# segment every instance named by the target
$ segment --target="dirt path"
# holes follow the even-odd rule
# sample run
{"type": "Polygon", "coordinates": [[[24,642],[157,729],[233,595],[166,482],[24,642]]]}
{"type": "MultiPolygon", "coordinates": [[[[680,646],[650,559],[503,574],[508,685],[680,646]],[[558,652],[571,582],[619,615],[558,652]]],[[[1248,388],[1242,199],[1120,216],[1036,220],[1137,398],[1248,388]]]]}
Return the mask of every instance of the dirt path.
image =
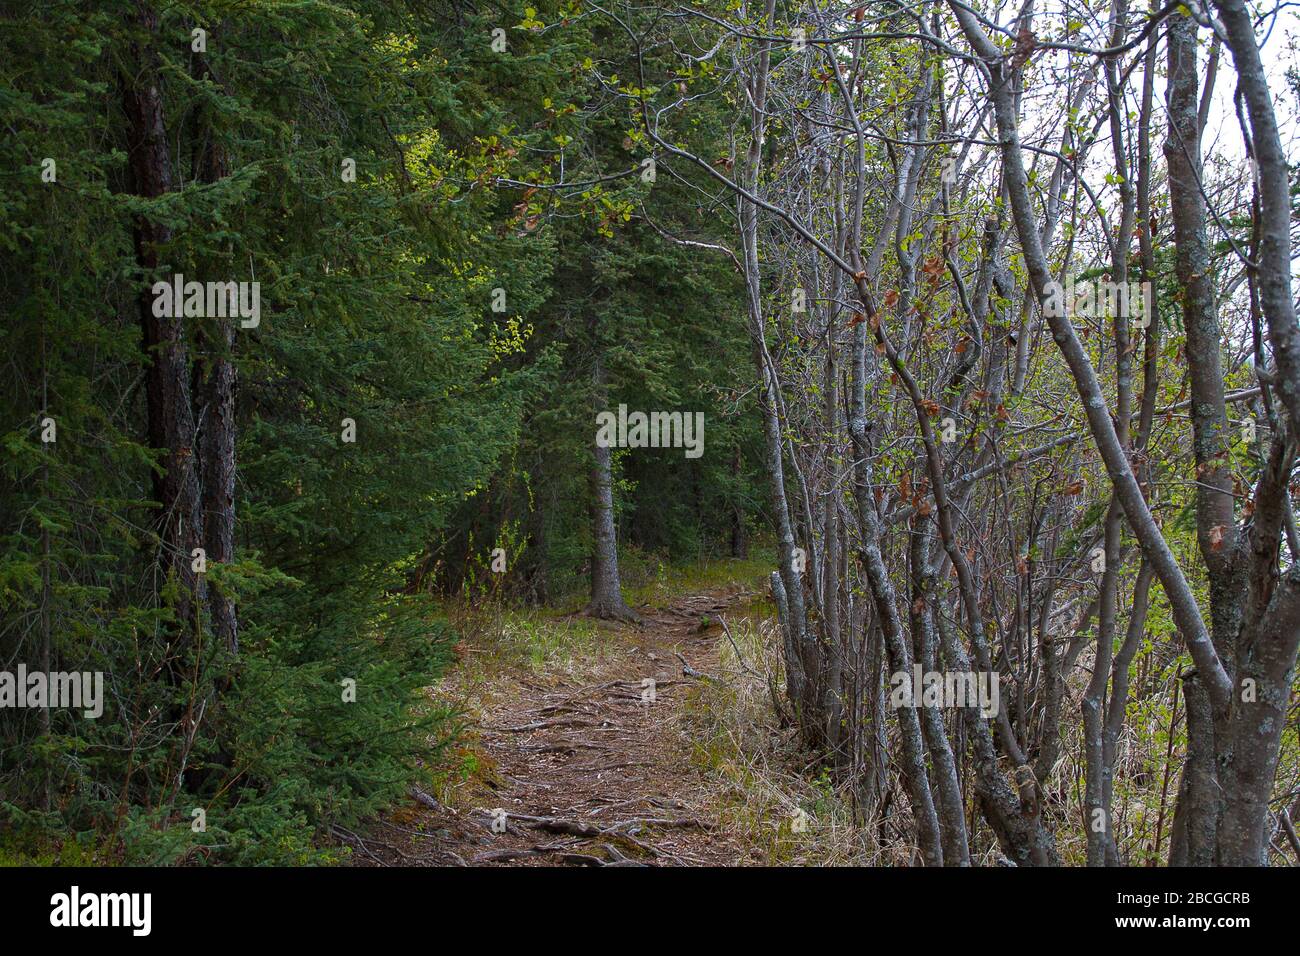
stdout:
{"type": "Polygon", "coordinates": [[[383,821],[373,837],[351,839],[356,864],[425,865],[711,865],[739,863],[743,852],[720,828],[710,800],[713,783],[692,763],[689,738],[680,729],[686,696],[718,669],[718,640],[725,640],[717,616],[747,595],[735,588],[681,599],[665,610],[645,613],[643,627],[617,626],[611,644],[600,661],[578,662],[567,672],[511,675],[493,690],[476,727],[475,759],[485,770],[481,792],[457,796],[448,807],[421,792],[416,805],[383,821]]]}

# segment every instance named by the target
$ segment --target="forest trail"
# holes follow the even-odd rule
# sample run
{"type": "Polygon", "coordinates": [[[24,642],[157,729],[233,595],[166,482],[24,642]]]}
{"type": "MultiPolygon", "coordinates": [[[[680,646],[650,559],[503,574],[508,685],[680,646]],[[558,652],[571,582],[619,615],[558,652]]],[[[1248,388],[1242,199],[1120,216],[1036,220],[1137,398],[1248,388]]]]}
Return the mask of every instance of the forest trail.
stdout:
{"type": "Polygon", "coordinates": [[[571,667],[508,675],[478,714],[473,753],[484,785],[467,800],[458,795],[450,807],[419,791],[413,810],[391,815],[376,833],[384,842],[352,840],[355,864],[366,865],[735,865],[746,852],[718,826],[715,786],[692,760],[690,742],[680,726],[689,693],[718,671],[719,641],[726,641],[717,616],[752,595],[737,586],[680,598],[661,610],[643,611],[643,626],[610,625],[614,636],[599,660],[574,661],[571,667]]]}

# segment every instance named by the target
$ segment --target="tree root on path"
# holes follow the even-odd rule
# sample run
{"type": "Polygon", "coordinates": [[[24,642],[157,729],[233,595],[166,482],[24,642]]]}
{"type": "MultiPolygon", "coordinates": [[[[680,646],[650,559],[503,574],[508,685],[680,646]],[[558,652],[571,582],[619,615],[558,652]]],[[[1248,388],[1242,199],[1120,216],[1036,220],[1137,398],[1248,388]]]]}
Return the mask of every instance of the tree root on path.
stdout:
{"type": "Polygon", "coordinates": [[[544,728],[584,728],[601,729],[610,722],[604,721],[597,723],[589,721],[582,721],[575,718],[563,718],[559,719],[537,721],[514,727],[483,727],[482,730],[498,733],[518,733],[529,732],[544,728]]]}
{"type": "Polygon", "coordinates": [[[631,624],[638,627],[644,626],[644,621],[641,616],[624,604],[620,603],[607,602],[598,604],[589,604],[580,614],[600,620],[617,621],[631,624]]]}
{"type": "MultiPolygon", "coordinates": [[[[526,827],[552,833],[589,838],[614,835],[623,836],[620,832],[634,826],[652,826],[697,829],[708,831],[713,829],[712,824],[690,817],[674,818],[640,817],[627,819],[604,827],[565,818],[535,816],[505,811],[506,822],[516,822],[526,827]]],[[[492,818],[492,811],[480,809],[475,812],[492,818]]]]}
{"type": "Polygon", "coordinates": [[[571,754],[576,753],[578,749],[606,752],[612,752],[611,748],[598,745],[575,742],[565,742],[557,744],[538,746],[522,746],[517,749],[521,752],[541,754],[554,753],[560,753],[571,754]]]}

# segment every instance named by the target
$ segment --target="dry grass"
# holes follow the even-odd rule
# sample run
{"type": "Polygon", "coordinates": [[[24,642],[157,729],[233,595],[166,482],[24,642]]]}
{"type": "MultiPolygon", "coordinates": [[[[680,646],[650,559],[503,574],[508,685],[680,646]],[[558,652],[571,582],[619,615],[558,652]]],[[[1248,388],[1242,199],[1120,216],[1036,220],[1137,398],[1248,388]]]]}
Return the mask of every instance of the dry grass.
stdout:
{"type": "MultiPolygon", "coordinates": [[[[698,635],[694,664],[713,678],[690,686],[663,716],[683,766],[702,779],[703,792],[739,862],[761,865],[910,865],[915,853],[904,835],[910,832],[909,811],[897,785],[889,824],[856,820],[848,789],[811,760],[778,714],[785,708],[780,645],[772,603],[764,596],[735,605],[724,616],[726,629],[704,615],[697,628],[679,620],[672,626],[698,635]]],[[[572,614],[581,601],[575,598],[562,612],[465,603],[447,611],[461,634],[460,661],[436,691],[440,700],[458,705],[466,716],[466,734],[436,774],[437,797],[452,806],[481,805],[502,782],[473,725],[522,695],[545,694],[563,684],[600,682],[616,675],[648,634],[572,614]]],[[[1185,739],[1180,717],[1173,719],[1170,704],[1179,661],[1158,642],[1138,653],[1128,716],[1118,749],[1114,807],[1122,858],[1141,866],[1155,854],[1157,826],[1161,829],[1160,857],[1166,852],[1185,739]]],[[[1044,788],[1063,864],[1082,865],[1086,854],[1082,784],[1083,767],[1079,699],[1090,662],[1086,653],[1071,677],[1062,706],[1062,753],[1044,788]]],[[[651,618],[689,596],[738,588],[765,596],[769,562],[717,562],[678,568],[642,565],[625,591],[629,602],[651,618]]],[[[976,865],[994,865],[998,854],[994,839],[976,816],[971,852],[976,865]]],[[[1279,780],[1295,780],[1299,746],[1292,730],[1284,742],[1279,780]]]]}
{"type": "MultiPolygon", "coordinates": [[[[798,749],[792,730],[780,727],[774,697],[783,694],[779,643],[771,602],[760,596],[734,607],[725,616],[729,638],[716,620],[704,617],[698,627],[708,630],[712,651],[701,665],[715,680],[701,680],[686,692],[665,729],[678,740],[683,758],[702,785],[726,844],[735,848],[735,863],[757,865],[898,865],[910,858],[908,847],[892,846],[884,853],[877,846],[874,830],[855,824],[850,803],[825,773],[808,764],[808,755],[798,749]]],[[[545,689],[559,682],[599,679],[637,637],[634,633],[571,613],[465,604],[448,609],[461,637],[459,664],[436,691],[441,700],[458,705],[466,715],[467,733],[435,776],[434,795],[448,806],[478,805],[501,783],[498,770],[473,727],[526,685],[545,689]]],[[[660,566],[636,576],[625,592],[628,601],[649,616],[691,595],[740,588],[764,596],[770,561],[759,559],[705,563],[681,567],[660,566]]]]}
{"type": "Polygon", "coordinates": [[[807,753],[799,749],[793,729],[780,726],[777,700],[782,693],[780,641],[772,604],[762,598],[726,617],[726,627],[718,642],[718,681],[703,683],[689,696],[682,717],[682,730],[696,763],[715,776],[720,819],[738,843],[746,847],[753,862],[769,866],[904,865],[911,854],[907,847],[892,846],[882,851],[873,829],[855,822],[852,804],[844,787],[836,785],[825,771],[809,764],[807,753]]]}

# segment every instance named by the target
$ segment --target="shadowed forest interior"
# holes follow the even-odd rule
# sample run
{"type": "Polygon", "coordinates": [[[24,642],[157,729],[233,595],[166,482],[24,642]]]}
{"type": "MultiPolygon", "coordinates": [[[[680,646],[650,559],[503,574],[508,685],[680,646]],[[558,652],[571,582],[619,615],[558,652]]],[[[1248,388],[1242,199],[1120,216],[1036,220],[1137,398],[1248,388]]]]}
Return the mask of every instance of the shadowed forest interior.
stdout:
{"type": "Polygon", "coordinates": [[[713,0],[677,5],[638,0],[52,1],[5,4],[0,21],[0,864],[1195,866],[1300,864],[1300,746],[1295,666],[1300,645],[1300,340],[1294,282],[1300,19],[1288,8],[1234,1],[713,0]]]}

